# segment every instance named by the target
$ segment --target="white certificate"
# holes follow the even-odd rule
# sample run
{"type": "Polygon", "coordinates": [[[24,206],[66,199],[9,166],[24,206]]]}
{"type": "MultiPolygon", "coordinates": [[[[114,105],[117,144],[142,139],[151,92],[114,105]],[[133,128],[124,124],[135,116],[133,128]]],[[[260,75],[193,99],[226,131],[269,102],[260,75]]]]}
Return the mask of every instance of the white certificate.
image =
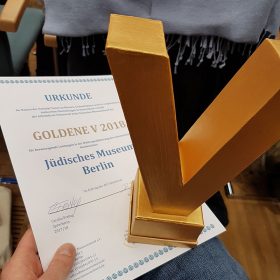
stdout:
{"type": "MultiPolygon", "coordinates": [[[[115,86],[111,76],[82,77],[20,78],[0,78],[0,97],[1,103],[0,122],[35,237],[43,267],[46,269],[57,247],[66,242],[72,242],[77,247],[77,257],[69,279],[133,279],[187,251],[188,249],[127,243],[126,239],[128,222],[130,187],[136,173],[137,163],[115,86]]],[[[202,209],[206,226],[199,238],[199,244],[223,232],[224,228],[205,204],[202,209]]]]}

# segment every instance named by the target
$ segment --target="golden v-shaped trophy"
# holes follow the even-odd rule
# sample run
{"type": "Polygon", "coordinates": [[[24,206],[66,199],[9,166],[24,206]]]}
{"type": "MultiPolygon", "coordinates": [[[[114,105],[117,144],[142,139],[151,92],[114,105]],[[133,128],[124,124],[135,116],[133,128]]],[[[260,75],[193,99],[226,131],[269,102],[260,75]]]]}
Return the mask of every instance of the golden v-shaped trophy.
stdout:
{"type": "Polygon", "coordinates": [[[259,156],[280,139],[280,41],[266,39],[180,141],[178,141],[172,81],[169,58],[166,48],[163,27],[161,21],[118,15],[111,15],[106,48],[108,59],[129,129],[139,166],[133,185],[131,204],[128,241],[135,242],[181,246],[195,245],[203,227],[203,218],[201,206],[207,199],[229,181],[237,175],[259,156]]]}

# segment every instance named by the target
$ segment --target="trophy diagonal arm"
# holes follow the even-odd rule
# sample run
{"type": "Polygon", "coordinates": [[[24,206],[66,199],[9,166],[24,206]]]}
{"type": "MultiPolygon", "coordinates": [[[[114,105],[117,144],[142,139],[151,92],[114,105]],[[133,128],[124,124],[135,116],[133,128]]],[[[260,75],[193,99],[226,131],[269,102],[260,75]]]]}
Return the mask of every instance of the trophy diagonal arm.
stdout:
{"type": "Polygon", "coordinates": [[[188,207],[188,213],[195,209],[208,199],[211,195],[236,176],[280,139],[280,41],[266,39],[232,79],[181,140],[179,144],[184,185],[183,189],[185,202],[188,207]]]}

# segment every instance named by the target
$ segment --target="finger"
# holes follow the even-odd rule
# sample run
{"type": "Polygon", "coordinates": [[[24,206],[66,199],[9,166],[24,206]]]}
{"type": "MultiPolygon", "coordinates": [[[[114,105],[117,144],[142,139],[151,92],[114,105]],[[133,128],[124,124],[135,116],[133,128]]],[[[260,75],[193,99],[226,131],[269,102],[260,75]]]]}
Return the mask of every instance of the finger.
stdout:
{"type": "Polygon", "coordinates": [[[27,230],[19,243],[17,248],[15,252],[10,260],[5,266],[2,275],[3,279],[11,279],[15,280],[20,279],[27,279],[25,280],[37,279],[42,273],[42,268],[38,257],[36,254],[37,250],[33,234],[31,230],[27,230]]]}
{"type": "Polygon", "coordinates": [[[74,262],[76,253],[75,247],[71,244],[64,244],[57,250],[48,268],[41,278],[39,279],[44,280],[50,279],[61,280],[65,280],[70,272],[74,262]]]}
{"type": "Polygon", "coordinates": [[[31,229],[28,229],[23,236],[19,243],[15,252],[16,253],[22,255],[36,254],[37,253],[37,249],[33,233],[31,229]]]}
{"type": "Polygon", "coordinates": [[[23,236],[19,243],[13,256],[13,261],[19,264],[20,264],[31,271],[33,271],[36,276],[38,276],[42,274],[42,269],[37,253],[37,248],[33,233],[31,229],[28,229],[23,236]]]}

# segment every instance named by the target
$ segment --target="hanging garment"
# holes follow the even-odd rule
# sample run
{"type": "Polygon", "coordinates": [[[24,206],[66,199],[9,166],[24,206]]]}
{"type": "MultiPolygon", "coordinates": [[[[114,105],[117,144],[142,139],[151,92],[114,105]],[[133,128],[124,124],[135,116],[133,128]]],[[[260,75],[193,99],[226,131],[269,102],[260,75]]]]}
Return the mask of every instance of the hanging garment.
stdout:
{"type": "Polygon", "coordinates": [[[174,68],[175,74],[180,63],[200,65],[205,60],[211,60],[211,67],[223,68],[227,62],[228,56],[242,45],[242,53],[248,57],[251,53],[253,48],[265,37],[273,37],[277,34],[280,23],[280,0],[186,0],[121,0],[115,1],[111,0],[93,1],[85,0],[81,1],[65,0],[56,1],[52,0],[45,0],[45,23],[43,29],[43,33],[58,35],[62,46],[62,52],[68,53],[71,48],[73,38],[81,38],[81,48],[82,56],[88,56],[94,53],[96,44],[95,39],[95,34],[107,34],[110,13],[115,13],[162,20],[166,35],[167,50],[179,46],[174,68]],[[189,51],[189,56],[183,60],[184,54],[189,51]]]}
{"type": "Polygon", "coordinates": [[[223,38],[236,42],[245,42],[256,43],[263,30],[275,34],[279,27],[279,21],[280,5],[279,0],[116,0],[82,0],[78,1],[74,0],[45,0],[45,23],[43,29],[44,33],[72,37],[81,37],[94,34],[107,33],[108,23],[110,14],[113,13],[143,17],[162,20],[166,34],[217,36],[223,38]]]}

